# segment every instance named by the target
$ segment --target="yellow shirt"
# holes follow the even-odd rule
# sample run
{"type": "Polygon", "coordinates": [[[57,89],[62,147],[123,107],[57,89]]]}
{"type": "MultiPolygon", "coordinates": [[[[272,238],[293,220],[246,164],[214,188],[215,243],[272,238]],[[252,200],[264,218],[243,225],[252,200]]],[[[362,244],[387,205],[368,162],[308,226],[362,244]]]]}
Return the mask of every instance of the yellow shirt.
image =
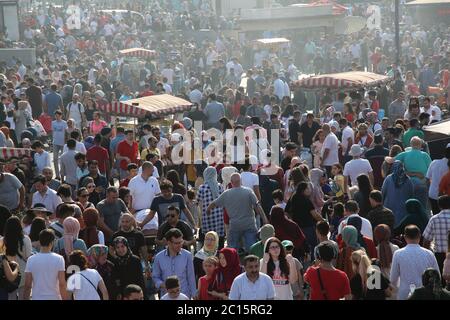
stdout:
{"type": "Polygon", "coordinates": [[[153,153],[157,155],[160,160],[161,157],[160,152],[158,148],[152,149],[147,148],[143,150],[142,149],[141,155],[141,159],[142,161],[146,161],[146,156],[151,153],[153,153]]]}

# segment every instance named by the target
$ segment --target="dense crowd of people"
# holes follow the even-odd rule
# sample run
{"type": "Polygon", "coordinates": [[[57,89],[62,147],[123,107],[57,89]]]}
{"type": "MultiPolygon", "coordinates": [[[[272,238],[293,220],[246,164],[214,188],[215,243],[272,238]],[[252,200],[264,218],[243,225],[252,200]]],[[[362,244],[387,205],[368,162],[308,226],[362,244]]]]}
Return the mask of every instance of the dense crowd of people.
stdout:
{"type": "MultiPolygon", "coordinates": [[[[167,30],[164,25],[187,30],[211,29],[219,31],[232,28],[232,21],[217,21],[209,1],[180,1],[181,7],[172,7],[176,1],[153,1],[149,7],[126,8],[144,13],[144,22],[129,13],[101,12],[85,5],[80,29],[69,29],[63,9],[42,7],[25,19],[24,44],[36,48],[37,66],[26,65],[16,58],[0,65],[0,148],[27,149],[30,157],[8,159],[0,164],[0,300],[138,300],[147,299],[174,300],[361,300],[450,299],[450,144],[443,149],[440,158],[432,161],[423,128],[448,118],[450,46],[448,28],[439,26],[428,32],[416,25],[402,34],[402,63],[395,66],[390,19],[385,20],[380,31],[364,31],[348,37],[306,37],[281,50],[254,48],[251,42],[218,35],[216,42],[190,40],[177,36],[168,41],[142,32],[141,23],[156,32],[167,30]],[[140,128],[128,129],[115,122],[116,117],[106,112],[111,103],[162,94],[176,95],[192,103],[192,108],[174,119],[168,132],[150,117],[141,120],[140,128]],[[310,112],[310,95],[294,84],[299,74],[366,69],[392,78],[377,88],[319,92],[317,112],[310,112]],[[155,49],[157,56],[130,60],[118,51],[137,47],[155,49]]],[[[2,46],[21,46],[3,37],[2,46]]],[[[405,24],[412,23],[405,14],[405,24]]]]}

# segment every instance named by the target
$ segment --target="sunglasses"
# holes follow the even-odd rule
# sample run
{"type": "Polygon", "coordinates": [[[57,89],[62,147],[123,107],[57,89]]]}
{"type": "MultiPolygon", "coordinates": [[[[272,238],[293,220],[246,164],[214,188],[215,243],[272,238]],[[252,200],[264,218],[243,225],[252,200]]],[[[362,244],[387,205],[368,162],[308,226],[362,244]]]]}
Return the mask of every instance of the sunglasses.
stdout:
{"type": "Polygon", "coordinates": [[[92,189],[96,187],[95,185],[91,185],[87,186],[88,189],[92,189]]]}

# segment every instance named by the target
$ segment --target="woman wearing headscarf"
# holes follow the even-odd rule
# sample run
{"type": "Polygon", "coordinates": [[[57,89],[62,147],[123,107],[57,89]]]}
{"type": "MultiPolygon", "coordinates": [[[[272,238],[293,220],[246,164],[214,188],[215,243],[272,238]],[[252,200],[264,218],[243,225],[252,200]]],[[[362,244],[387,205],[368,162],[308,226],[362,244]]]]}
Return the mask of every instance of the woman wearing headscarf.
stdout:
{"type": "Polygon", "coordinates": [[[121,236],[118,236],[113,241],[113,246],[115,251],[115,255],[112,259],[114,266],[113,272],[117,275],[116,282],[119,291],[119,295],[122,296],[125,288],[130,284],[134,284],[140,286],[143,292],[145,298],[145,291],[146,289],[142,265],[139,257],[133,255],[131,250],[127,239],[121,236]]]}
{"type": "Polygon", "coordinates": [[[68,217],[63,221],[63,226],[64,230],[63,237],[57,240],[53,250],[55,253],[59,254],[64,257],[66,262],[68,262],[68,258],[72,251],[77,250],[81,250],[84,254],[88,251],[85,242],[81,239],[79,239],[80,225],[79,221],[72,217],[68,217]]]}
{"type": "Polygon", "coordinates": [[[357,216],[353,216],[348,218],[347,223],[348,226],[353,226],[357,229],[358,235],[358,242],[362,248],[364,248],[369,257],[369,258],[373,259],[377,258],[377,252],[373,240],[367,237],[362,235],[361,231],[362,225],[362,221],[361,217],[357,216]]]}
{"type": "Polygon", "coordinates": [[[380,224],[375,228],[374,233],[374,237],[377,244],[378,242],[377,251],[381,270],[385,276],[389,276],[392,262],[393,253],[399,249],[398,246],[391,243],[390,240],[391,236],[391,232],[390,227],[384,224],[380,224]]]}
{"type": "Polygon", "coordinates": [[[403,231],[406,226],[411,224],[418,226],[422,234],[428,224],[429,218],[422,204],[419,200],[415,199],[408,199],[405,204],[406,210],[406,214],[395,229],[394,231],[394,235],[399,235],[403,234],[403,231]]]}
{"type": "Polygon", "coordinates": [[[223,193],[223,186],[217,182],[217,172],[215,168],[210,166],[203,172],[204,183],[199,187],[197,195],[197,201],[202,213],[202,224],[200,232],[200,242],[207,232],[212,231],[217,232],[219,239],[218,248],[223,248],[224,244],[225,229],[224,222],[224,213],[222,207],[215,207],[208,215],[206,211],[209,205],[223,193]]]}
{"type": "Polygon", "coordinates": [[[325,196],[322,190],[322,188],[320,184],[320,179],[323,175],[325,173],[321,169],[315,168],[310,171],[310,176],[311,180],[312,188],[311,200],[314,205],[315,209],[319,212],[321,212],[323,207],[325,203],[324,198],[325,196]]]}
{"type": "Polygon", "coordinates": [[[305,242],[305,237],[302,231],[298,225],[293,221],[287,217],[284,211],[281,207],[274,206],[271,211],[270,217],[270,221],[273,226],[275,230],[275,236],[282,241],[289,240],[293,242],[295,248],[293,254],[295,258],[301,259],[304,254],[304,250],[303,246],[305,242]]]}
{"type": "Polygon", "coordinates": [[[108,247],[104,245],[96,244],[89,248],[87,255],[89,267],[93,269],[96,269],[104,281],[109,294],[111,300],[115,299],[118,294],[118,289],[116,283],[116,275],[114,271],[114,264],[108,260],[108,247]]]}
{"type": "Polygon", "coordinates": [[[430,268],[423,273],[422,277],[422,281],[423,287],[416,289],[409,299],[410,300],[450,300],[450,292],[442,288],[441,278],[439,273],[440,272],[434,269],[430,268]]]}
{"type": "Polygon", "coordinates": [[[383,204],[386,208],[390,209],[393,213],[395,218],[394,228],[398,227],[400,223],[407,214],[405,204],[407,200],[413,198],[414,194],[414,187],[412,181],[406,174],[403,163],[399,161],[395,161],[392,167],[392,174],[388,175],[386,179],[384,180],[382,188],[383,204]]]}
{"type": "Polygon", "coordinates": [[[99,244],[105,245],[105,241],[103,232],[97,229],[97,226],[99,218],[99,214],[96,208],[89,208],[84,211],[82,215],[85,227],[80,233],[80,239],[84,240],[87,247],[88,248],[94,245],[99,244]]]}
{"type": "Polygon", "coordinates": [[[219,244],[219,238],[218,234],[214,231],[210,231],[205,234],[203,247],[196,253],[193,261],[194,265],[194,269],[197,281],[201,277],[205,275],[203,268],[203,262],[206,258],[217,255],[217,251],[219,244]]]}
{"type": "Polygon", "coordinates": [[[343,247],[339,249],[339,252],[336,265],[336,268],[341,270],[345,272],[350,280],[354,275],[352,264],[351,256],[354,251],[362,249],[361,245],[358,241],[358,233],[357,229],[353,226],[347,226],[343,228],[342,233],[343,247]]]}
{"type": "Polygon", "coordinates": [[[232,284],[234,280],[238,275],[242,273],[242,268],[240,264],[239,256],[235,248],[224,248],[219,251],[219,267],[217,270],[214,281],[211,287],[210,294],[215,297],[221,299],[226,299],[230,291],[232,284]]]}

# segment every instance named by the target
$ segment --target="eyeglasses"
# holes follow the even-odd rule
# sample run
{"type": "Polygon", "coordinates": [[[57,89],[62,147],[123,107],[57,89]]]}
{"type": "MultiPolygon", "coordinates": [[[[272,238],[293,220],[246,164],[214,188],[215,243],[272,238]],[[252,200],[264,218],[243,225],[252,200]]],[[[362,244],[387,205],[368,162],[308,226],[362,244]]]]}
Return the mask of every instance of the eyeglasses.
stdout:
{"type": "Polygon", "coordinates": [[[280,249],[280,246],[270,246],[269,249],[272,250],[280,249]]]}

